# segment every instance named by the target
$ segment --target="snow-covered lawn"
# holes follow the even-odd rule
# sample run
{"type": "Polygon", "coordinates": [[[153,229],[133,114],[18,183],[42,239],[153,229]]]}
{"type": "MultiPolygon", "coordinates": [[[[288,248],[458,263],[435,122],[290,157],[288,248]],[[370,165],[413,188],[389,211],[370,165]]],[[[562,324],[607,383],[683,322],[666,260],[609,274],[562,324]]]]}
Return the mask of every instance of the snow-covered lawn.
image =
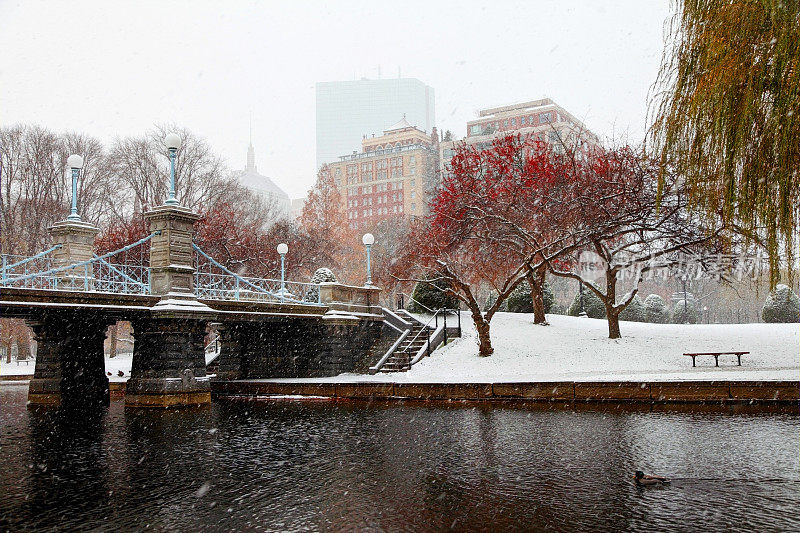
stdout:
{"type": "MultiPolygon", "coordinates": [[[[614,340],[607,339],[607,321],[548,314],[549,326],[534,325],[530,314],[498,313],[493,320],[491,330],[495,353],[489,357],[478,357],[474,328],[468,314],[462,313],[464,336],[437,350],[405,373],[369,375],[345,374],[331,378],[282,379],[277,381],[325,381],[468,382],[641,380],[646,381],[690,380],[800,380],[800,324],[744,324],[682,325],[621,322],[623,338],[614,340]],[[728,351],[733,350],[750,351],[742,359],[742,367],[737,367],[734,355],[720,357],[720,367],[715,368],[713,356],[697,357],[697,368],[691,367],[691,358],[683,356],[683,352],[728,351]]],[[[125,381],[130,375],[131,358],[129,354],[106,359],[106,372],[112,372],[111,381],[125,381]],[[124,378],[117,375],[119,370],[124,371],[124,378]]],[[[0,375],[33,374],[33,364],[19,366],[0,362],[0,375]]]]}
{"type": "Polygon", "coordinates": [[[655,381],[691,380],[800,380],[800,324],[736,324],[682,325],[621,322],[623,338],[614,340],[607,339],[607,321],[548,314],[549,326],[534,325],[530,314],[499,313],[492,319],[491,332],[495,353],[489,357],[478,357],[475,331],[468,313],[462,313],[463,337],[438,350],[404,373],[369,376],[346,374],[316,381],[473,382],[552,381],[619,381],[632,380],[655,381]],[[742,359],[742,367],[737,367],[735,356],[721,356],[719,368],[715,368],[713,356],[697,357],[697,368],[692,367],[691,358],[683,356],[683,352],[728,351],[733,350],[750,351],[742,359]]]}
{"type": "MultiPolygon", "coordinates": [[[[132,361],[132,353],[120,354],[113,358],[106,356],[105,361],[106,373],[111,372],[112,376],[108,376],[110,381],[126,381],[130,376],[130,372],[132,361]],[[120,369],[124,374],[123,378],[118,375],[120,369]]],[[[0,363],[0,376],[27,375],[32,375],[34,372],[34,362],[30,361],[27,365],[24,362],[18,366],[15,360],[8,365],[3,359],[0,363]]]]}
{"type": "MultiPolygon", "coordinates": [[[[107,374],[110,372],[109,380],[120,382],[127,381],[130,376],[130,372],[132,364],[132,353],[124,353],[111,358],[106,355],[105,360],[105,370],[107,374]],[[119,376],[118,371],[123,371],[123,376],[119,376]]],[[[32,375],[34,371],[34,363],[32,360],[27,366],[24,362],[19,366],[15,361],[7,365],[4,360],[0,362],[0,376],[23,375],[32,375]]],[[[206,360],[209,361],[213,354],[206,354],[206,360]]]]}

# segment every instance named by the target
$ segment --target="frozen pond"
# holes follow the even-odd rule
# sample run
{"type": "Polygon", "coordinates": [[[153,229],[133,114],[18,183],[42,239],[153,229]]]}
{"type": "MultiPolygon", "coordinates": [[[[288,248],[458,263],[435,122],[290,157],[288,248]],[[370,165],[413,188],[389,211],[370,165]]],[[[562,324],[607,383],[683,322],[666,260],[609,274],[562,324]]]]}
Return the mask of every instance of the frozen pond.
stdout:
{"type": "Polygon", "coordinates": [[[796,530],[800,529],[799,418],[794,414],[742,412],[717,407],[706,412],[650,411],[648,407],[560,407],[503,405],[289,401],[217,403],[206,409],[171,411],[126,411],[118,399],[98,417],[26,409],[26,385],[0,383],[0,530],[72,529],[77,530],[181,530],[331,531],[354,530],[415,531],[445,530],[476,531],[525,530],[623,531],[652,530],[796,530]],[[642,490],[631,484],[635,468],[672,477],[670,487],[642,490]]]}

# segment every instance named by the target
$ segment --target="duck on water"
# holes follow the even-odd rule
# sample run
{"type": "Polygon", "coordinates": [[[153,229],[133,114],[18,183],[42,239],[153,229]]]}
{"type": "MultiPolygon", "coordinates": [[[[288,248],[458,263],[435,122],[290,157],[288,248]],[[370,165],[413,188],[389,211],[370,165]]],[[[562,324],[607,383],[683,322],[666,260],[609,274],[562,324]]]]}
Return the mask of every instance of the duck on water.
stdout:
{"type": "Polygon", "coordinates": [[[648,486],[668,484],[670,482],[667,478],[659,476],[651,475],[646,475],[641,471],[635,471],[634,481],[637,486],[648,486]]]}

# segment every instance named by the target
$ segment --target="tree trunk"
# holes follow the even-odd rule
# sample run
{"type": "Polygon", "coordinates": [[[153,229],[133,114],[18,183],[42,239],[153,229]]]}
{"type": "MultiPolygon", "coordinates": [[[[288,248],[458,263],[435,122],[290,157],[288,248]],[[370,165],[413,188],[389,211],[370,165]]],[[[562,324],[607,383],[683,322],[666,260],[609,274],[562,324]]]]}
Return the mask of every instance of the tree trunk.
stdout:
{"type": "Polygon", "coordinates": [[[542,264],[535,272],[529,271],[526,277],[530,288],[535,324],[547,324],[543,299],[543,285],[545,280],[546,270],[546,266],[542,264]]]}
{"type": "Polygon", "coordinates": [[[31,358],[31,352],[30,339],[26,332],[22,332],[22,333],[17,339],[17,348],[18,346],[17,356],[18,360],[26,360],[31,358]]]}
{"type": "Polygon", "coordinates": [[[116,356],[117,352],[117,345],[118,327],[116,323],[109,327],[109,357],[112,358],[116,356]]]}
{"type": "Polygon", "coordinates": [[[612,339],[620,338],[621,336],[619,324],[619,317],[620,309],[615,309],[616,299],[616,271],[608,271],[606,277],[606,298],[604,302],[606,310],[609,334],[609,338],[612,339]]]}
{"type": "Polygon", "coordinates": [[[616,339],[621,337],[619,322],[619,314],[614,312],[607,305],[606,309],[608,326],[609,336],[610,339],[616,339]]]}
{"type": "Polygon", "coordinates": [[[491,344],[490,331],[490,323],[486,321],[483,317],[477,318],[473,315],[473,320],[475,321],[476,329],[478,333],[479,343],[479,356],[483,357],[490,356],[494,350],[491,344]]]}

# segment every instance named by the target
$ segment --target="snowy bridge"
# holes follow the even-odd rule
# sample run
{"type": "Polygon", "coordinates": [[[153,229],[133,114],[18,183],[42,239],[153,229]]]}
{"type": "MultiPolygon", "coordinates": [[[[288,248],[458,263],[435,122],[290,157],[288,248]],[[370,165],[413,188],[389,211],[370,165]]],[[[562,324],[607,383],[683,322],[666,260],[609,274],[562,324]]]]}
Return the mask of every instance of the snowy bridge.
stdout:
{"type": "Polygon", "coordinates": [[[332,283],[317,284],[243,276],[230,270],[192,242],[193,225],[199,216],[183,206],[164,204],[144,214],[150,223],[150,234],[115,251],[96,256],[93,244],[99,229],[73,216],[50,227],[53,246],[31,257],[3,255],[0,276],[0,316],[23,318],[33,328],[38,346],[35,373],[29,389],[30,404],[85,403],[95,404],[108,402],[108,380],[105,375],[103,345],[107,327],[119,320],[131,320],[134,332],[134,360],[126,391],[126,405],[161,407],[210,403],[210,378],[206,375],[204,354],[205,338],[210,324],[219,332],[221,342],[220,373],[231,379],[275,373],[302,376],[324,375],[350,370],[379,337],[384,317],[378,303],[379,289],[372,286],[356,287],[332,283]]]}

